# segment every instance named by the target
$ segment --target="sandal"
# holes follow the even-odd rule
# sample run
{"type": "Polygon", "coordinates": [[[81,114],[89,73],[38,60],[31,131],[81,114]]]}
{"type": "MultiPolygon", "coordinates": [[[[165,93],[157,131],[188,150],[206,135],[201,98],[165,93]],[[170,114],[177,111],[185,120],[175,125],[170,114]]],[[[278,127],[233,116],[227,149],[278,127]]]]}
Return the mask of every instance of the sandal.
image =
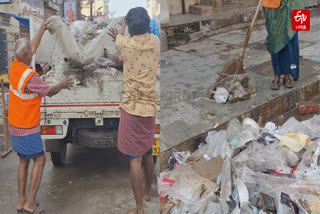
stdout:
{"type": "Polygon", "coordinates": [[[293,88],[294,87],[294,83],[293,82],[290,78],[291,77],[287,78],[283,78],[283,84],[284,84],[286,88],[293,88]]]}
{"type": "Polygon", "coordinates": [[[32,212],[31,212],[24,210],[24,213],[29,214],[45,214],[45,210],[41,210],[37,208],[32,212]]]}
{"type": "Polygon", "coordinates": [[[274,90],[279,90],[280,88],[280,80],[273,80],[271,85],[271,89],[274,90]]]}

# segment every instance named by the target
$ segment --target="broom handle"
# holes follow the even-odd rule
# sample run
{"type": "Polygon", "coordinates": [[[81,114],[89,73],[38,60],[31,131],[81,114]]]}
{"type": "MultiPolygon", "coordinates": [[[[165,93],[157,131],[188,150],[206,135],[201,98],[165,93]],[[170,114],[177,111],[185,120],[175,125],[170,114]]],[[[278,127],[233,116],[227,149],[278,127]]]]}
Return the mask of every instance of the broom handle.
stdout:
{"type": "Polygon", "coordinates": [[[263,0],[260,0],[257,8],[253,19],[249,29],[247,33],[243,47],[241,58],[242,57],[243,59],[245,54],[246,48],[247,47],[252,31],[256,21],[257,16],[263,0]]]}

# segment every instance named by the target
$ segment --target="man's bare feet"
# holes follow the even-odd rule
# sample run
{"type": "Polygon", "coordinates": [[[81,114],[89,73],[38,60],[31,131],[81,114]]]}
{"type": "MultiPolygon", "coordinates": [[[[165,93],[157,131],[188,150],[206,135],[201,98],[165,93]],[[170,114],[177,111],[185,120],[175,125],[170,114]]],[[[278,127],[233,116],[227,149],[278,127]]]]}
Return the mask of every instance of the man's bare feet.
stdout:
{"type": "Polygon", "coordinates": [[[25,204],[27,200],[26,198],[19,198],[16,208],[18,210],[22,210],[23,209],[25,204]]]}
{"type": "Polygon", "coordinates": [[[37,207],[36,202],[29,202],[27,201],[24,206],[23,209],[26,211],[31,213],[35,210],[36,210],[37,207]]]}
{"type": "Polygon", "coordinates": [[[149,189],[145,188],[144,193],[144,198],[146,201],[150,201],[151,199],[151,189],[149,189]]]}
{"type": "Polygon", "coordinates": [[[136,208],[132,208],[134,209],[129,209],[127,213],[128,214],[144,214],[144,211],[143,210],[139,210],[136,208]]]}

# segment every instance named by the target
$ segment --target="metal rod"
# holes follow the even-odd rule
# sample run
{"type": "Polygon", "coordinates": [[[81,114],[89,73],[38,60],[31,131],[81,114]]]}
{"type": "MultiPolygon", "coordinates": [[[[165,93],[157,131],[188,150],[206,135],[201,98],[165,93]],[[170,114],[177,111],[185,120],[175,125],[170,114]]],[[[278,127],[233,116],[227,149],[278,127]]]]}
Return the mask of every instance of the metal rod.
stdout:
{"type": "Polygon", "coordinates": [[[2,158],[6,157],[12,150],[11,148],[8,148],[8,144],[7,127],[7,123],[5,99],[5,90],[4,81],[5,80],[1,79],[1,94],[2,114],[2,124],[3,128],[4,146],[4,152],[2,156],[2,158]]]}
{"type": "Polygon", "coordinates": [[[185,0],[182,0],[182,13],[185,14],[186,12],[185,4],[185,0]]]}
{"type": "Polygon", "coordinates": [[[90,3],[90,21],[93,21],[93,1],[91,0],[90,3]]]}

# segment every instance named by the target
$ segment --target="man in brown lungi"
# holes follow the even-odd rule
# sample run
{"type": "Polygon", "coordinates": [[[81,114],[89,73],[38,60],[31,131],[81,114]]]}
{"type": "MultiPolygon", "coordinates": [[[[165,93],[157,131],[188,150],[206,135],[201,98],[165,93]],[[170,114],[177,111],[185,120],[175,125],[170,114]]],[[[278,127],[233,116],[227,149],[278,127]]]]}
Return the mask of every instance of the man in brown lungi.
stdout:
{"type": "Polygon", "coordinates": [[[153,177],[154,165],[152,153],[152,146],[154,142],[155,126],[155,118],[157,110],[156,73],[160,57],[160,42],[158,37],[154,35],[148,34],[150,21],[150,18],[145,8],[139,7],[130,10],[124,19],[120,22],[121,28],[119,32],[115,29],[110,30],[109,35],[115,39],[116,45],[124,61],[124,75],[123,92],[121,108],[121,113],[118,137],[118,149],[123,153],[127,155],[130,161],[131,179],[134,194],[136,201],[136,208],[128,210],[128,214],[144,214],[143,203],[143,198],[148,201],[151,199],[151,186],[153,177]],[[142,159],[144,159],[144,167],[146,184],[143,187],[142,164],[142,159]],[[127,25],[131,38],[123,36],[127,25]]]}

